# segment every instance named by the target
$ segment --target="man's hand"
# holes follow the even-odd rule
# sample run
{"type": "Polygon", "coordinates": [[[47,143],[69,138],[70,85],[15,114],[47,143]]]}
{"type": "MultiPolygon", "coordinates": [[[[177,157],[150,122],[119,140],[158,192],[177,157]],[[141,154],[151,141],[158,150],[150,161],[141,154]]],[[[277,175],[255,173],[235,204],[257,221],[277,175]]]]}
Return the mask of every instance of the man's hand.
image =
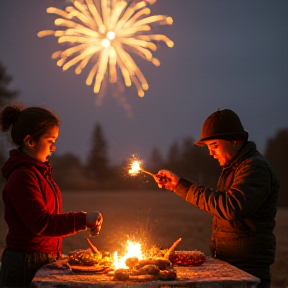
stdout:
{"type": "Polygon", "coordinates": [[[167,190],[174,191],[179,181],[180,177],[173,173],[173,172],[166,170],[160,170],[154,177],[154,179],[158,185],[159,188],[164,188],[167,190]]]}

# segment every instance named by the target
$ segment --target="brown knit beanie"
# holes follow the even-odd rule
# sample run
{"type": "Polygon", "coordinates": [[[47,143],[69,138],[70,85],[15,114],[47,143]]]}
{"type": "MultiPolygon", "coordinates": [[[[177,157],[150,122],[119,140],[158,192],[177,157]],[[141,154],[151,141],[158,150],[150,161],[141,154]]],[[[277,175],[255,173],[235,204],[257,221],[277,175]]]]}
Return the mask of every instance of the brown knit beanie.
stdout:
{"type": "Polygon", "coordinates": [[[204,145],[206,141],[216,139],[221,139],[229,141],[232,140],[240,140],[247,141],[249,133],[245,131],[239,118],[237,114],[231,110],[227,109],[219,110],[210,115],[205,121],[202,128],[201,139],[195,142],[195,144],[200,146],[204,145]]]}

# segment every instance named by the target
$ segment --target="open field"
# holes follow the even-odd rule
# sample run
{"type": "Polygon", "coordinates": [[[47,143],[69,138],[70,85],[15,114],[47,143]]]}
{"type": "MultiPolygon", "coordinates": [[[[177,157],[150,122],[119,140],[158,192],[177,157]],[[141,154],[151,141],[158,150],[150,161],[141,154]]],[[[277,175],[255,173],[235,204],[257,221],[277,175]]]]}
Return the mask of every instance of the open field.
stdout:
{"type": "MultiPolygon", "coordinates": [[[[128,237],[133,237],[137,240],[147,240],[149,244],[155,244],[159,247],[164,248],[170,247],[172,243],[180,237],[184,238],[176,249],[181,250],[200,250],[209,256],[209,243],[211,228],[211,216],[189,204],[173,193],[161,190],[155,191],[131,191],[79,192],[63,192],[63,208],[64,212],[73,211],[91,211],[96,210],[101,211],[104,217],[104,223],[99,237],[92,239],[93,244],[100,250],[104,250],[112,252],[116,250],[120,252],[125,244],[128,237]]],[[[277,224],[275,232],[277,237],[277,251],[276,262],[272,265],[273,284],[273,288],[288,287],[288,220],[288,209],[279,209],[277,216],[277,224]]],[[[88,246],[85,240],[86,232],[82,232],[75,235],[64,238],[63,243],[63,253],[67,254],[70,250],[87,249],[88,246]]],[[[4,248],[6,229],[2,216],[1,215],[0,226],[0,252],[4,248]]],[[[3,206],[0,205],[2,215],[3,206]]]]}

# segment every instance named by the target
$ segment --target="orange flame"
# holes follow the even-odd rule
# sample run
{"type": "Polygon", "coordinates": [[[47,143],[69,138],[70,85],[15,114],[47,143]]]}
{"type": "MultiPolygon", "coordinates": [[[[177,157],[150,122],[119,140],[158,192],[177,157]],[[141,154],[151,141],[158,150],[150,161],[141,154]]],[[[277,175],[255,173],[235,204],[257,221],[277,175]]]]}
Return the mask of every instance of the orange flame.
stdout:
{"type": "Polygon", "coordinates": [[[114,253],[114,265],[115,269],[124,268],[128,268],[125,263],[126,260],[131,257],[136,257],[140,260],[143,259],[143,255],[141,249],[141,244],[136,242],[132,242],[128,240],[127,241],[127,250],[126,254],[122,257],[118,257],[118,253],[116,250],[114,253]]]}

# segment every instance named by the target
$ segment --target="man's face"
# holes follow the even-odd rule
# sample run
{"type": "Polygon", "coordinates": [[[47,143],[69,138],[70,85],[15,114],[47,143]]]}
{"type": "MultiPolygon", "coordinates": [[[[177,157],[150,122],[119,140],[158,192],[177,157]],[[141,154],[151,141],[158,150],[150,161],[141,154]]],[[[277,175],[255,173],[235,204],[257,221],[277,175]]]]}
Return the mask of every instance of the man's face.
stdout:
{"type": "Polygon", "coordinates": [[[212,156],[219,161],[220,166],[225,166],[223,165],[229,164],[236,154],[238,152],[239,148],[235,143],[237,141],[229,141],[218,139],[214,140],[208,141],[204,144],[206,144],[209,150],[211,156],[212,156]]]}

